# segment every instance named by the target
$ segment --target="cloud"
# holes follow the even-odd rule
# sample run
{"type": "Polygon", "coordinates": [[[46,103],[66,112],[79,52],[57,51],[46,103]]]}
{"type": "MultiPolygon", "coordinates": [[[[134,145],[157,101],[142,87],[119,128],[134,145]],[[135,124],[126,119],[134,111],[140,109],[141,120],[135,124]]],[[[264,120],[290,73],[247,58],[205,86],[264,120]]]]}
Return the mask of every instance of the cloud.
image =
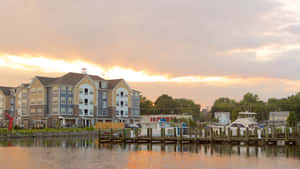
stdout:
{"type": "Polygon", "coordinates": [[[240,61],[244,56],[235,57],[218,54],[223,51],[240,48],[258,48],[272,43],[281,38],[274,35],[265,36],[265,32],[274,32],[281,23],[274,22],[273,18],[280,5],[277,1],[261,0],[243,1],[235,0],[219,1],[215,0],[209,1],[202,0],[198,1],[189,0],[185,1],[175,0],[170,0],[151,2],[134,0],[130,2],[124,1],[93,1],[88,3],[84,1],[57,0],[49,1],[25,1],[21,2],[14,0],[6,0],[0,11],[1,27],[0,35],[2,40],[0,42],[0,52],[20,55],[28,53],[34,55],[40,55],[67,60],[83,60],[110,67],[114,66],[127,67],[134,69],[142,69],[156,73],[165,73],[180,76],[203,74],[209,76],[217,74],[228,75],[251,74],[254,70],[246,71],[239,68],[240,61]]]}

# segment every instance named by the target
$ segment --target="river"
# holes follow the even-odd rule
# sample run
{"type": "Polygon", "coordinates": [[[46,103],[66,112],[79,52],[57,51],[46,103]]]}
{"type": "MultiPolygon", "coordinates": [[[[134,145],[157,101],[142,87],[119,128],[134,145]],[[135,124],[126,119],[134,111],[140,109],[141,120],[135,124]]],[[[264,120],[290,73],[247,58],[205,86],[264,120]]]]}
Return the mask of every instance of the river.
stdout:
{"type": "Polygon", "coordinates": [[[22,139],[6,141],[0,141],[0,169],[99,169],[166,169],[291,169],[300,168],[300,146],[247,146],[211,144],[187,144],[181,145],[169,144],[165,145],[157,144],[101,144],[99,145],[96,138],[81,138],[76,137],[72,138],[33,139],[22,139]]]}

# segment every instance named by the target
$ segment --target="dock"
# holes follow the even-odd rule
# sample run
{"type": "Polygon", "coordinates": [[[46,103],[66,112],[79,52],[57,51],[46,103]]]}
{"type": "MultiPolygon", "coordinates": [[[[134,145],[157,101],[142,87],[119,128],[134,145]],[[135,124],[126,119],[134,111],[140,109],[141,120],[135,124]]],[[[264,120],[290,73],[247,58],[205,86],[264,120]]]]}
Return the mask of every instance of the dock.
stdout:
{"type": "Polygon", "coordinates": [[[213,143],[241,144],[258,145],[270,144],[279,145],[287,145],[289,144],[300,145],[300,134],[298,128],[284,128],[286,129],[267,128],[243,129],[237,128],[234,130],[230,128],[221,128],[217,129],[209,128],[187,128],[188,132],[183,133],[183,128],[168,129],[167,133],[165,128],[161,128],[159,136],[152,133],[153,129],[151,128],[143,129],[139,129],[120,129],[119,130],[113,129],[98,129],[98,139],[99,143],[151,143],[172,144],[213,143]],[[144,133],[140,130],[146,130],[146,134],[141,134],[144,133]]]}

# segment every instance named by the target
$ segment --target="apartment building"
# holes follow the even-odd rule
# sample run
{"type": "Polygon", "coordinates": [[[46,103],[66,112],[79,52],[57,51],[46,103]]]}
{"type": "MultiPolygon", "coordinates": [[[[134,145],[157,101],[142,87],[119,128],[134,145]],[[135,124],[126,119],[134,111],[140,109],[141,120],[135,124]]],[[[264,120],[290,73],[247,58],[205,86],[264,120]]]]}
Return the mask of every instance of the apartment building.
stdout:
{"type": "MultiPolygon", "coordinates": [[[[45,77],[35,76],[29,84],[23,84],[15,88],[3,88],[4,92],[0,93],[0,98],[10,99],[9,103],[13,105],[7,106],[2,108],[0,103],[0,110],[10,111],[15,116],[15,124],[26,128],[37,127],[86,127],[95,125],[96,122],[122,122],[130,124],[137,123],[140,121],[140,111],[139,98],[140,92],[132,89],[129,86],[123,79],[110,80],[106,80],[98,76],[93,75],[89,75],[85,73],[74,73],[70,72],[60,77],[45,77]]],[[[3,104],[8,104],[7,102],[3,101],[3,104]]]]}

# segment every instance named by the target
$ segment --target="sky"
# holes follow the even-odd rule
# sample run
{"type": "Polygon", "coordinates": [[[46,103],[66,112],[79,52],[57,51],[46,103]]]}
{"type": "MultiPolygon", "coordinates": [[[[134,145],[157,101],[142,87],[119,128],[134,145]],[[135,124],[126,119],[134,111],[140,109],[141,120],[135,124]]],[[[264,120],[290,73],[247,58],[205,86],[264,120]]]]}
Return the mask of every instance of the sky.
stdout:
{"type": "Polygon", "coordinates": [[[81,68],[87,68],[89,74],[95,74],[108,79],[123,78],[134,88],[153,101],[161,94],[168,94],[174,97],[192,99],[204,107],[212,105],[215,99],[222,97],[228,97],[239,100],[245,93],[250,92],[257,93],[263,101],[271,97],[282,98],[300,91],[300,0],[228,0],[224,1],[216,0],[169,0],[157,1],[135,0],[126,1],[122,0],[105,1],[101,0],[1,0],[0,10],[0,86],[17,86],[21,83],[28,82],[36,75],[45,76],[59,76],[67,72],[81,72],[81,68]]]}

